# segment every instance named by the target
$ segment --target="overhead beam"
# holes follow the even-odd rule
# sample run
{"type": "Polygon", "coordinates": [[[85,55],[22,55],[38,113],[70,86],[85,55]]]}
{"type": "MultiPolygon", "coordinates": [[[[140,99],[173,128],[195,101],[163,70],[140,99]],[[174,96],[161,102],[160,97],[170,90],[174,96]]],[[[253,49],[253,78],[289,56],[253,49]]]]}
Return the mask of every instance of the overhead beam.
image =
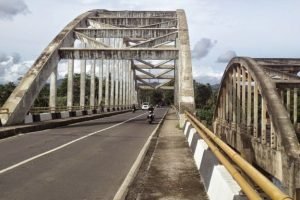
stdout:
{"type": "Polygon", "coordinates": [[[144,80],[137,77],[136,76],[136,80],[137,80],[143,83],[147,86],[152,87],[150,88],[154,88],[156,87],[150,84],[152,83],[149,83],[144,80]]]}
{"type": "Polygon", "coordinates": [[[154,77],[146,75],[135,75],[140,79],[174,79],[174,75],[162,75],[158,77],[154,77]]]}
{"type": "MultiPolygon", "coordinates": [[[[140,72],[149,76],[149,77],[156,78],[154,77],[156,76],[151,73],[141,69],[136,68],[136,70],[140,72]]],[[[138,75],[137,74],[137,76],[138,76],[138,75]]]]}
{"type": "Polygon", "coordinates": [[[163,65],[156,67],[155,68],[147,65],[141,64],[134,64],[135,68],[142,69],[173,69],[175,68],[174,65],[169,64],[171,65],[163,65]]]}
{"type": "MultiPolygon", "coordinates": [[[[159,74],[154,77],[159,78],[172,71],[174,70],[172,69],[168,69],[166,70],[165,70],[159,74]]],[[[174,75],[173,74],[173,76],[174,76],[174,75]]]]}
{"type": "Polygon", "coordinates": [[[89,45],[89,47],[94,48],[108,48],[109,46],[101,42],[87,36],[81,33],[75,32],[76,37],[83,42],[89,45]]]}
{"type": "Polygon", "coordinates": [[[60,59],[105,59],[128,60],[135,59],[156,60],[177,59],[178,55],[178,49],[173,48],[171,49],[152,49],[142,48],[130,49],[122,48],[124,49],[104,48],[99,48],[95,49],[89,48],[84,49],[78,48],[61,48],[60,47],[59,52],[60,59]]]}
{"type": "Polygon", "coordinates": [[[177,37],[178,33],[177,31],[172,33],[171,33],[158,37],[142,42],[134,45],[130,46],[130,48],[143,48],[143,47],[147,48],[152,47],[166,43],[166,42],[175,41],[177,37]]]}
{"type": "Polygon", "coordinates": [[[164,22],[160,22],[144,26],[140,26],[139,28],[166,28],[177,27],[177,21],[176,19],[174,20],[166,21],[164,22]]]}
{"type": "Polygon", "coordinates": [[[276,80],[274,81],[275,83],[277,88],[300,88],[300,80],[296,81],[298,80],[276,80]]]}
{"type": "Polygon", "coordinates": [[[94,28],[100,29],[105,28],[119,28],[117,27],[112,25],[106,24],[99,22],[89,19],[88,18],[88,22],[90,25],[91,26],[94,28]]]}
{"type": "Polygon", "coordinates": [[[278,70],[280,69],[265,67],[264,69],[267,74],[273,78],[272,76],[278,76],[281,78],[279,79],[288,80],[300,80],[300,77],[294,74],[289,73],[278,70]]]}
{"type": "Polygon", "coordinates": [[[88,36],[88,37],[97,38],[125,38],[123,37],[132,38],[139,38],[148,39],[158,37],[174,32],[178,31],[177,30],[176,28],[105,28],[101,29],[91,28],[76,28],[75,31],[82,33],[88,36]]]}
{"type": "Polygon", "coordinates": [[[168,22],[174,20],[174,18],[167,18],[169,17],[163,18],[157,17],[147,18],[129,17],[107,17],[103,18],[97,17],[88,18],[98,22],[115,26],[122,27],[139,27],[146,26],[154,24],[156,24],[164,22],[168,22]]]}
{"type": "Polygon", "coordinates": [[[163,86],[159,88],[155,88],[148,86],[144,85],[140,85],[139,88],[139,89],[146,90],[153,90],[157,89],[166,90],[174,90],[174,86],[163,86]]]}
{"type": "Polygon", "coordinates": [[[102,11],[97,14],[98,17],[175,17],[177,16],[176,12],[172,11],[114,11],[100,10],[102,11]]]}

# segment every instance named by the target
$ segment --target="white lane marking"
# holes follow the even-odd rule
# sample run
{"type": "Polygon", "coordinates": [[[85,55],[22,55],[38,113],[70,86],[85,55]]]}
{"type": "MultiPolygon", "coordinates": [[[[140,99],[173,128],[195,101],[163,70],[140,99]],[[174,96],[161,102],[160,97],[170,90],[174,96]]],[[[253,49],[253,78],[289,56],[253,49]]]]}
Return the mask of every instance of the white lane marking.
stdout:
{"type": "Polygon", "coordinates": [[[13,169],[25,164],[41,157],[59,150],[72,144],[79,141],[96,134],[107,130],[123,124],[129,121],[139,117],[143,115],[145,115],[145,113],[144,113],[137,116],[124,121],[106,128],[90,133],[77,139],[73,140],[69,142],[59,146],[55,148],[45,152],[37,155],[25,160],[11,166],[4,169],[0,170],[0,174],[2,174],[13,169]]]}

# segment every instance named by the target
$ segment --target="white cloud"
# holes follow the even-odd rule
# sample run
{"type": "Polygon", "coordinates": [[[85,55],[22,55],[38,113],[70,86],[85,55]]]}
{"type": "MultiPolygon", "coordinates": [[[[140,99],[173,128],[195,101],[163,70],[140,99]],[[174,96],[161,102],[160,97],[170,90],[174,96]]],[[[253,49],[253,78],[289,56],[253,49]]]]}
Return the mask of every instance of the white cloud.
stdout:
{"type": "Polygon", "coordinates": [[[227,51],[219,56],[217,60],[217,62],[222,63],[228,63],[232,58],[237,56],[236,52],[231,50],[230,50],[228,51],[227,51]]]}
{"type": "Polygon", "coordinates": [[[11,19],[15,16],[19,14],[25,14],[29,13],[29,10],[24,0],[0,0],[0,19],[11,19]]]}
{"type": "Polygon", "coordinates": [[[35,61],[26,61],[14,63],[14,57],[10,56],[7,57],[9,58],[5,61],[0,62],[0,83],[15,82],[21,77],[23,77],[25,73],[26,73],[33,63],[35,61]]]}
{"type": "Polygon", "coordinates": [[[192,54],[192,58],[196,59],[200,59],[208,55],[209,51],[214,47],[217,42],[216,40],[212,40],[208,38],[202,38],[201,40],[197,42],[193,49],[192,54]]]}

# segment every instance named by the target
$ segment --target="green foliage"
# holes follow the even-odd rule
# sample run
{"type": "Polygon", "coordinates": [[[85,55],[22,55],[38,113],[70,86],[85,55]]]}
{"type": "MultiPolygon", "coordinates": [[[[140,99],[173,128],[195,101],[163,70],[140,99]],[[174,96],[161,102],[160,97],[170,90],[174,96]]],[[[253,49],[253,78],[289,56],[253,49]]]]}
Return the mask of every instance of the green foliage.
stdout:
{"type": "Polygon", "coordinates": [[[174,94],[173,90],[141,90],[140,93],[140,98],[141,102],[150,102],[150,104],[155,105],[159,104],[164,105],[170,105],[174,103],[174,94]]]}
{"type": "Polygon", "coordinates": [[[195,80],[194,83],[194,88],[195,100],[196,108],[197,112],[196,113],[197,117],[201,120],[205,120],[206,121],[208,125],[212,125],[213,116],[215,105],[215,104],[217,97],[217,93],[218,87],[214,87],[214,90],[213,87],[209,84],[205,84],[197,83],[195,80]]]}
{"type": "Polygon", "coordinates": [[[0,85],[0,107],[4,104],[7,99],[15,88],[16,86],[13,82],[9,82],[9,83],[2,85],[0,85]]]}

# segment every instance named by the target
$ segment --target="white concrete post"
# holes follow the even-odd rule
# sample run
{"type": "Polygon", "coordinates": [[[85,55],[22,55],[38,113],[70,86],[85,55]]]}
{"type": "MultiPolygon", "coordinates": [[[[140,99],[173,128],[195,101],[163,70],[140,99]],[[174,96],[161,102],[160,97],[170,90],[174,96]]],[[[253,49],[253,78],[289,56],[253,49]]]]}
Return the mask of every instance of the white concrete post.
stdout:
{"type": "MultiPolygon", "coordinates": [[[[119,99],[119,84],[120,80],[119,73],[119,65],[120,61],[119,60],[115,60],[115,109],[118,110],[119,110],[120,106],[119,99]]],[[[119,39],[115,39],[114,42],[115,40],[114,45],[115,43],[115,48],[120,48],[120,43],[119,39]]]]}
{"type": "Polygon", "coordinates": [[[253,134],[256,139],[258,136],[258,86],[256,82],[255,81],[254,90],[254,95],[253,110],[254,108],[253,113],[253,134]]]}
{"type": "Polygon", "coordinates": [[[67,93],[67,106],[69,111],[73,110],[72,109],[73,103],[73,82],[74,66],[74,60],[72,59],[71,58],[68,62],[68,76],[67,93]]]}
{"type": "Polygon", "coordinates": [[[239,65],[237,68],[237,103],[236,101],[237,105],[237,120],[236,118],[237,124],[240,124],[241,120],[241,87],[240,89],[241,85],[241,70],[239,65]]]}
{"type": "Polygon", "coordinates": [[[99,80],[98,95],[98,106],[104,106],[101,104],[103,100],[103,60],[100,60],[99,63],[99,80]]]}
{"type": "MultiPolygon", "coordinates": [[[[81,69],[80,73],[81,71],[80,80],[80,103],[81,109],[84,109],[85,103],[85,91],[86,75],[86,60],[81,60],[80,62],[81,68],[79,69],[81,69]]],[[[85,48],[87,44],[83,43],[81,45],[82,48],[85,48]]]]}
{"type": "Polygon", "coordinates": [[[57,66],[54,71],[51,73],[50,80],[50,90],[49,105],[51,112],[55,112],[56,107],[57,93],[57,66]]]}
{"type": "Polygon", "coordinates": [[[96,60],[93,60],[91,63],[91,75],[90,90],[90,107],[91,107],[90,109],[94,110],[95,108],[95,74],[96,60]]]}
{"type": "Polygon", "coordinates": [[[85,103],[85,92],[86,76],[86,60],[81,60],[81,68],[80,83],[80,103],[81,109],[84,109],[85,103]]]}
{"type": "Polygon", "coordinates": [[[297,112],[298,100],[298,89],[296,88],[294,88],[294,96],[293,101],[294,99],[293,112],[293,121],[295,128],[297,125],[297,114],[298,110],[297,112]]]}
{"type": "Polygon", "coordinates": [[[242,124],[245,125],[246,123],[246,80],[245,69],[242,65],[241,67],[242,69],[242,124]]]}
{"type": "MultiPolygon", "coordinates": [[[[108,60],[106,60],[102,61],[106,64],[104,65],[105,67],[106,73],[105,88],[105,106],[106,112],[109,108],[109,74],[110,68],[108,60]]],[[[107,39],[105,39],[104,40],[107,44],[107,39]]]]}
{"type": "Polygon", "coordinates": [[[252,110],[251,106],[252,102],[252,90],[251,92],[252,87],[251,85],[252,81],[251,76],[249,72],[248,70],[248,75],[247,96],[247,129],[250,135],[251,125],[252,116],[251,113],[252,115],[252,110]]]}
{"type": "MultiPolygon", "coordinates": [[[[110,66],[111,78],[110,85],[111,83],[110,90],[110,110],[114,110],[114,87],[115,75],[114,71],[115,73],[114,66],[114,60],[109,60],[110,66]]],[[[112,46],[113,46],[113,42],[110,38],[109,40],[109,45],[112,46]]]]}

